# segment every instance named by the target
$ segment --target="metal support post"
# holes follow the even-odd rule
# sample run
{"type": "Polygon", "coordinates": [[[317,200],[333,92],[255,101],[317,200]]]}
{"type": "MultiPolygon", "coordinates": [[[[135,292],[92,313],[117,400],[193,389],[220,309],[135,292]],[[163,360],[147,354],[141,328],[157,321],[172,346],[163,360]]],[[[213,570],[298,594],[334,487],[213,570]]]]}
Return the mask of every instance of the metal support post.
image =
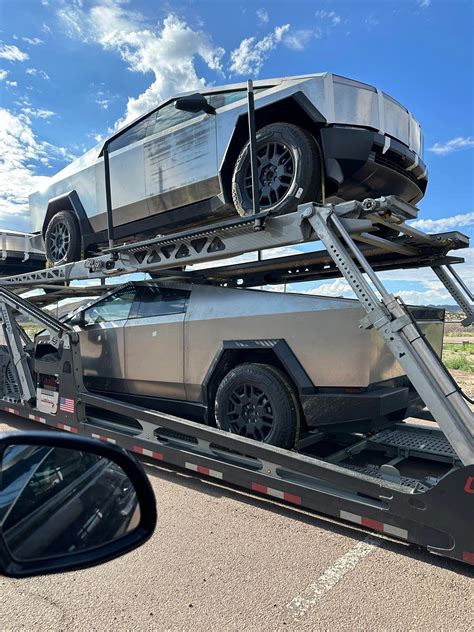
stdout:
{"type": "Polygon", "coordinates": [[[20,391],[22,401],[31,401],[35,396],[35,389],[30,368],[28,364],[28,358],[23,349],[22,341],[19,333],[17,324],[13,313],[13,309],[0,299],[0,306],[3,323],[2,324],[4,335],[18,379],[18,384],[20,391]]]}
{"type": "MultiPolygon", "coordinates": [[[[253,82],[248,79],[247,86],[248,120],[249,130],[249,145],[251,172],[252,188],[253,215],[256,215],[260,212],[259,199],[258,172],[256,138],[256,129],[255,116],[254,97],[253,82]]],[[[260,218],[255,218],[254,230],[258,231],[263,229],[263,220],[260,218]]]]}
{"type": "Polygon", "coordinates": [[[382,336],[386,344],[404,370],[439,425],[462,462],[466,464],[474,464],[474,417],[457,386],[437,355],[423,337],[408,311],[393,295],[388,292],[352,239],[345,229],[341,221],[330,205],[322,207],[310,204],[301,206],[303,221],[307,220],[316,232],[342,274],[349,283],[367,314],[361,322],[361,327],[368,328],[375,327],[382,336]],[[376,290],[370,284],[362,274],[366,273],[376,290]],[[380,292],[381,301],[377,296],[376,291],[380,292]],[[354,257],[355,262],[350,255],[349,250],[354,257]]]}
{"type": "Polygon", "coordinates": [[[450,265],[446,266],[433,266],[432,268],[434,272],[457,303],[463,310],[467,317],[462,322],[463,326],[470,326],[474,321],[474,308],[472,304],[473,297],[470,291],[459,276],[450,265]]]}

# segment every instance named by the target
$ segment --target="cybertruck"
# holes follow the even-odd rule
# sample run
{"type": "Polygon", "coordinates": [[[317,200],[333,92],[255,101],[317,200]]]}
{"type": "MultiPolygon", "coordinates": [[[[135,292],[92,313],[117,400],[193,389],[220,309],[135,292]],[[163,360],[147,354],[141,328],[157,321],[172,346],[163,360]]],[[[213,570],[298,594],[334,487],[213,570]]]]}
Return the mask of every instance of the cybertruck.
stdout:
{"type": "MultiPolygon", "coordinates": [[[[287,448],[293,448],[300,435],[316,427],[332,431],[367,430],[390,426],[406,417],[410,407],[424,406],[403,371],[377,331],[358,328],[364,310],[356,300],[162,281],[148,281],[126,284],[76,311],[68,321],[79,333],[85,386],[90,390],[157,410],[206,422],[239,435],[287,448]]],[[[444,309],[412,307],[411,311],[421,330],[437,353],[441,354],[444,323],[444,309]]],[[[35,358],[54,359],[57,352],[40,333],[35,340],[35,358]]]]}
{"type": "MultiPolygon", "coordinates": [[[[252,210],[252,187],[245,84],[232,84],[171,98],[104,141],[52,177],[46,187],[30,196],[30,208],[33,230],[43,235],[48,260],[53,264],[67,263],[94,252],[107,241],[106,180],[104,165],[104,146],[108,148],[111,198],[115,240],[128,241],[159,233],[211,223],[236,214],[245,215],[252,210]]],[[[255,81],[255,85],[259,203],[260,209],[280,213],[292,212],[299,203],[311,200],[339,201],[393,194],[414,204],[423,196],[427,183],[427,171],[422,159],[422,136],[420,125],[407,109],[389,96],[372,86],[328,73],[255,81]]]]}

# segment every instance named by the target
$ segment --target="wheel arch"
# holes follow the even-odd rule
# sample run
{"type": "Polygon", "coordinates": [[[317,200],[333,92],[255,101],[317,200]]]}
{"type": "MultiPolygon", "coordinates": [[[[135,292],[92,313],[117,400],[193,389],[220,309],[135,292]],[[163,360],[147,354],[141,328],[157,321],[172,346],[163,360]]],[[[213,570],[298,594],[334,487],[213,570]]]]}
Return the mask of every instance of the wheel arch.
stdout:
{"type": "Polygon", "coordinates": [[[249,362],[265,364],[277,368],[283,372],[292,384],[298,396],[298,402],[302,419],[304,420],[303,410],[299,399],[301,395],[313,394],[317,391],[306,372],[286,341],[282,339],[271,340],[263,339],[253,340],[227,340],[222,343],[201,385],[201,394],[202,400],[207,407],[207,420],[208,424],[213,418],[214,400],[218,385],[225,375],[233,368],[241,364],[249,362]]]}
{"type": "MultiPolygon", "coordinates": [[[[299,91],[284,99],[256,109],[255,114],[256,130],[274,122],[283,122],[295,124],[311,133],[320,146],[319,131],[327,122],[325,118],[303,92],[299,91]]],[[[231,183],[234,165],[242,148],[249,139],[247,113],[239,115],[225,154],[219,173],[220,182],[225,202],[232,204],[231,183]]]]}
{"type": "Polygon", "coordinates": [[[54,215],[61,211],[70,211],[74,214],[79,225],[81,237],[81,249],[84,250],[84,237],[93,233],[92,228],[84,208],[76,191],[74,190],[66,194],[58,196],[49,200],[45,217],[42,229],[42,236],[45,237],[46,229],[50,221],[54,215]]]}

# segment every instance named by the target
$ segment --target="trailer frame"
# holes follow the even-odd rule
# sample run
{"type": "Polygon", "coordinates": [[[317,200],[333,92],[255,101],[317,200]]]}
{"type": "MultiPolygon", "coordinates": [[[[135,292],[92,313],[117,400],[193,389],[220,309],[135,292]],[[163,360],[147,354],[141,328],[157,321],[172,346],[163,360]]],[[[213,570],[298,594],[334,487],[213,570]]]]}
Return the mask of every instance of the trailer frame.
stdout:
{"type": "MultiPolygon", "coordinates": [[[[0,409],[34,422],[116,444],[132,452],[225,483],[383,533],[454,559],[474,565],[474,419],[460,390],[420,332],[404,304],[386,290],[369,261],[372,256],[381,270],[385,265],[431,266],[466,314],[465,325],[473,322],[472,294],[451,267],[460,260],[448,255],[451,249],[461,248],[468,243],[462,235],[428,236],[404,222],[416,217],[416,209],[392,197],[336,205],[302,204],[294,214],[278,217],[263,213],[201,229],[131,245],[115,246],[102,256],[51,269],[0,279],[0,310],[8,351],[3,354],[2,372],[10,371],[10,389],[0,400],[0,409]],[[420,426],[402,422],[372,434],[354,432],[332,436],[320,431],[302,438],[297,451],[288,451],[88,391],[83,384],[79,336],[75,330],[16,293],[30,287],[59,287],[63,281],[105,278],[131,272],[154,272],[162,275],[225,284],[230,279],[239,284],[226,265],[223,277],[217,266],[208,270],[175,270],[177,263],[195,264],[258,249],[321,240],[332,263],[319,266],[319,273],[345,276],[366,313],[359,326],[378,330],[418,391],[441,428],[420,426]],[[35,358],[17,315],[30,319],[44,326],[57,353],[54,359],[35,358]],[[398,230],[404,237],[383,238],[373,234],[374,228],[385,225],[398,230]],[[134,428],[119,421],[123,416],[137,421],[134,428]],[[416,264],[417,251],[424,252],[422,263],[416,264]],[[255,218],[261,220],[258,232],[254,232],[255,218]]],[[[248,278],[255,278],[268,264],[267,260],[253,262],[248,278]]],[[[286,268],[293,264],[289,256],[286,268]]]]}

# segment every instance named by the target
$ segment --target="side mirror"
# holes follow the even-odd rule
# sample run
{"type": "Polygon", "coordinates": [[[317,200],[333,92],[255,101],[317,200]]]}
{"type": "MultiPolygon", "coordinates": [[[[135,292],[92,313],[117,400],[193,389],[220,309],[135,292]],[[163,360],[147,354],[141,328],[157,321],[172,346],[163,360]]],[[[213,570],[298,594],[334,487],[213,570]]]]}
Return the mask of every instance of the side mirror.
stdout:
{"type": "Polygon", "coordinates": [[[68,321],[68,324],[72,326],[78,326],[83,327],[85,324],[85,316],[83,311],[79,311],[74,314],[73,315],[68,321]]]}
{"type": "Polygon", "coordinates": [[[207,113],[214,114],[216,109],[208,103],[207,99],[202,95],[196,92],[196,94],[180,97],[176,100],[174,105],[176,109],[185,111],[194,112],[198,112],[203,111],[207,113]]]}
{"type": "Polygon", "coordinates": [[[0,435],[0,573],[14,577],[25,577],[48,573],[58,573],[97,565],[133,550],[148,540],[154,531],[157,517],[155,496],[143,468],[135,459],[120,448],[91,439],[48,432],[27,432],[0,435]]]}

